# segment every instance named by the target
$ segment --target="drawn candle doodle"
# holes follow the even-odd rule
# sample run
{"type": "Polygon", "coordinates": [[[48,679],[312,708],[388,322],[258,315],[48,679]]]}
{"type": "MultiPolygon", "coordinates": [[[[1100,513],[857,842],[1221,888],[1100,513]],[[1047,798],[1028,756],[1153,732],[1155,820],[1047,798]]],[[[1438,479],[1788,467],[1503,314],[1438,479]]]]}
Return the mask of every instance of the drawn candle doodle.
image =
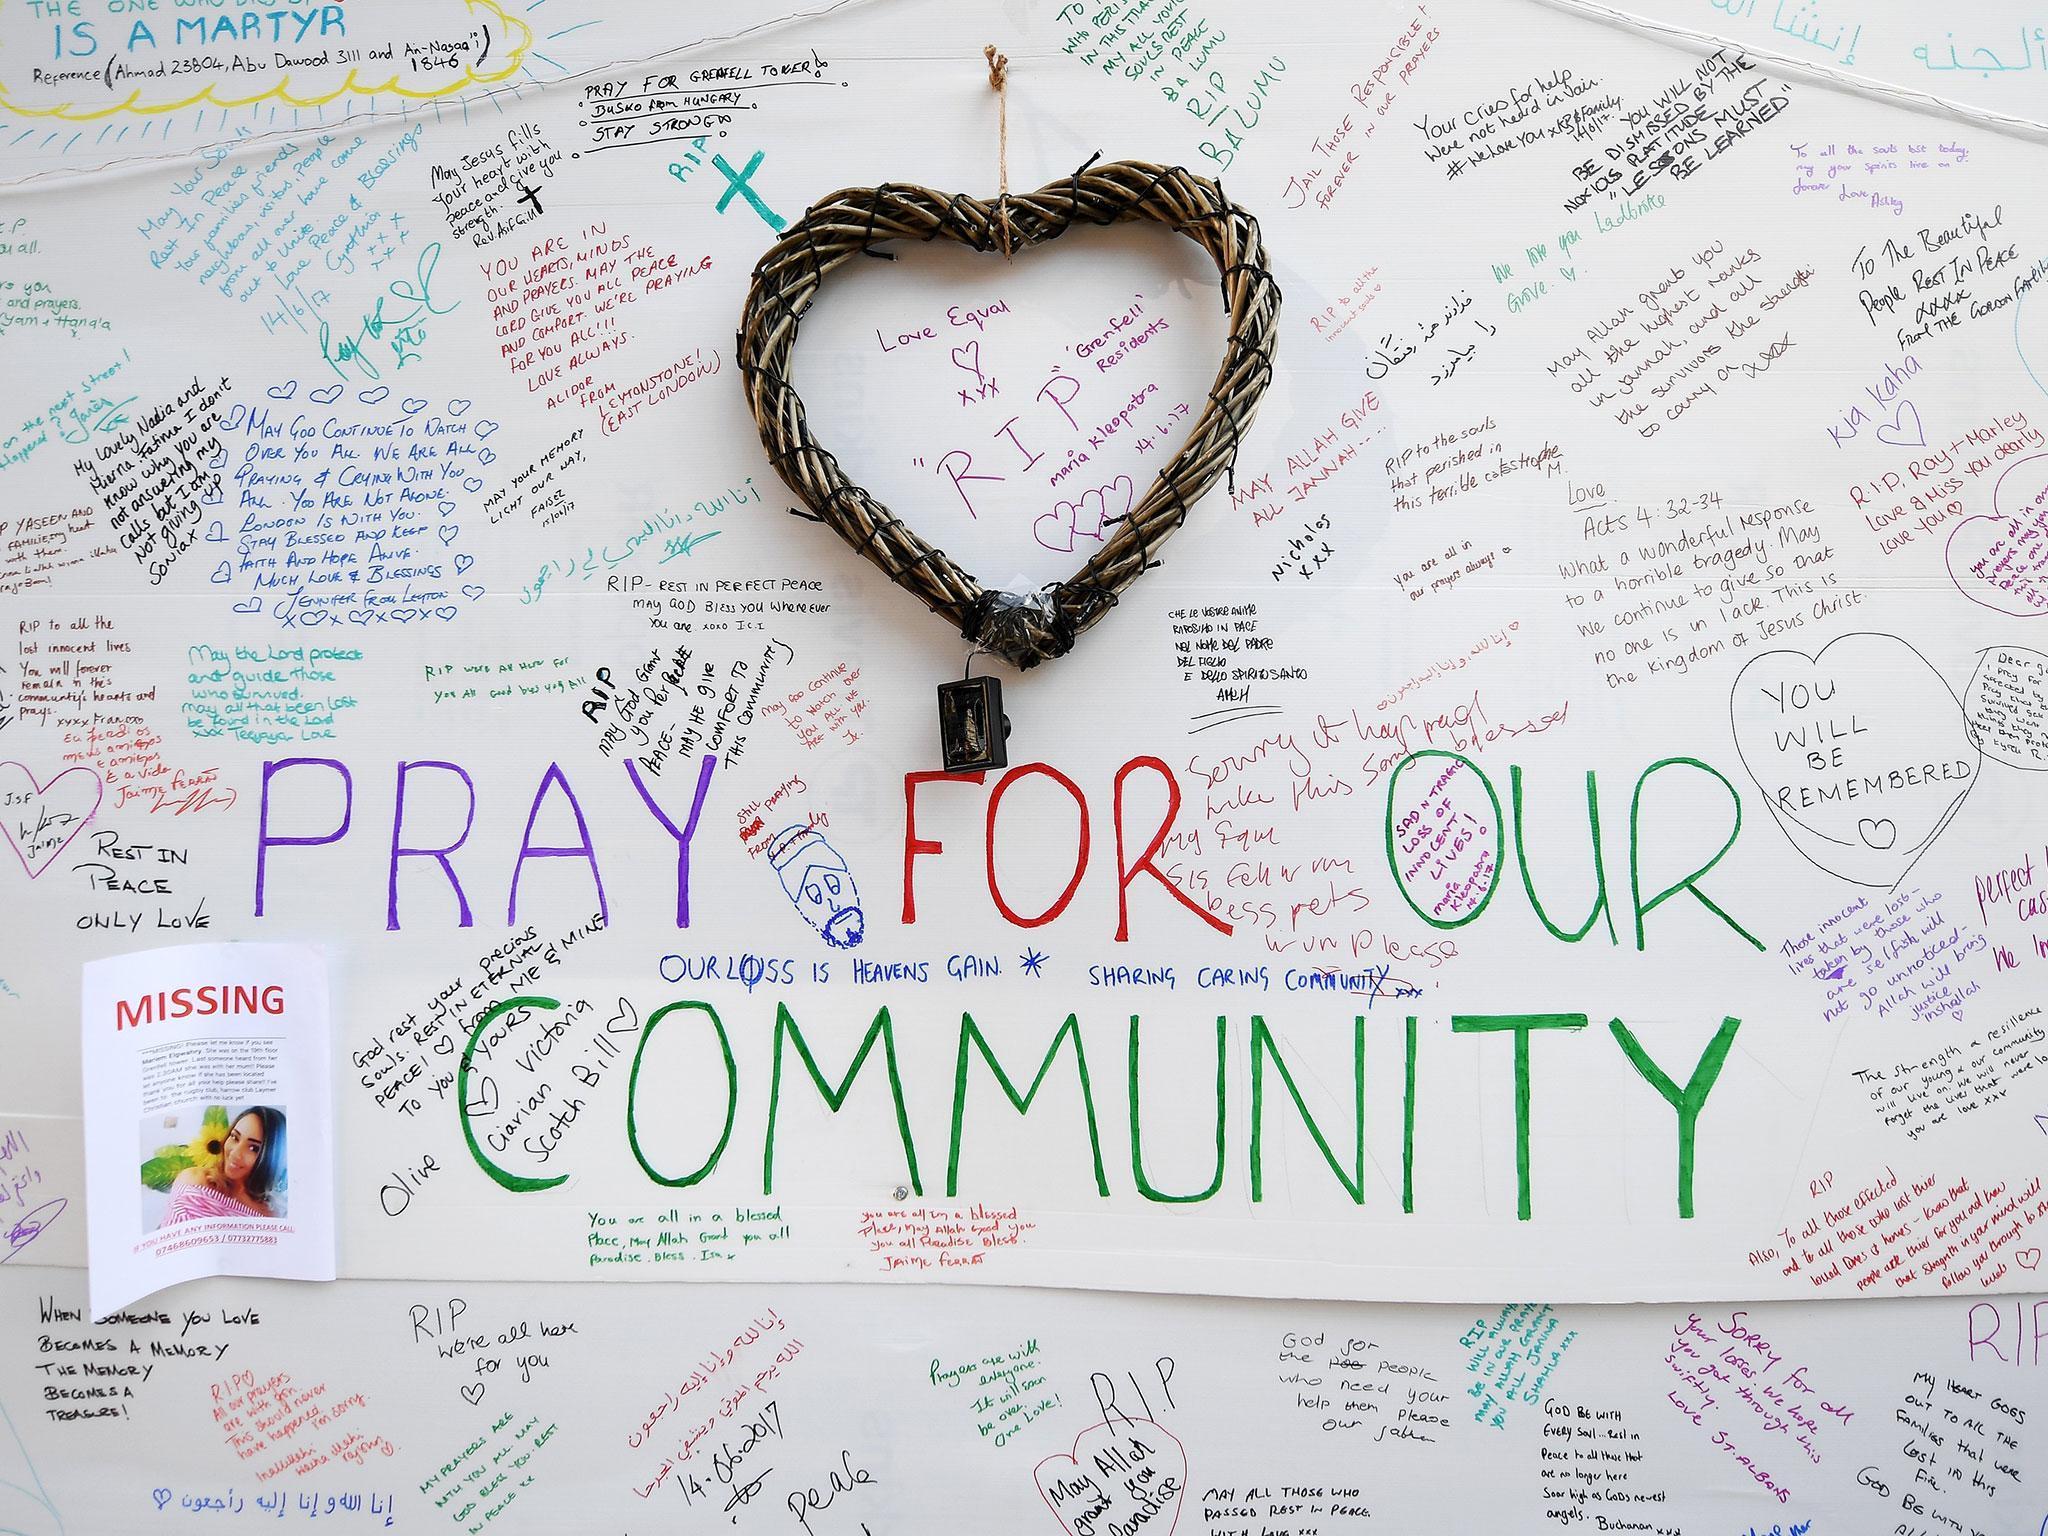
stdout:
{"type": "Polygon", "coordinates": [[[776,870],[786,894],[800,916],[835,948],[857,948],[864,936],[865,921],[854,880],[843,857],[808,825],[798,824],[780,829],[768,846],[769,861],[776,870]]]}

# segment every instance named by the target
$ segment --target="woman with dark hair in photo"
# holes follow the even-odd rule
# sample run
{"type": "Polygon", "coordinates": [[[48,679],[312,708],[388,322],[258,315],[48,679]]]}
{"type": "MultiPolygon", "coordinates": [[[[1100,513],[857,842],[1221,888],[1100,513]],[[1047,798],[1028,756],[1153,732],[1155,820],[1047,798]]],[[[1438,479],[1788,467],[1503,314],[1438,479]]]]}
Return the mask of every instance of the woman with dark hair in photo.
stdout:
{"type": "Polygon", "coordinates": [[[217,1161],[207,1168],[188,1168],[177,1175],[159,1228],[190,1220],[224,1217],[275,1217],[267,1199],[283,1167],[285,1116],[281,1109],[260,1105],[248,1107],[232,1117],[217,1161]]]}

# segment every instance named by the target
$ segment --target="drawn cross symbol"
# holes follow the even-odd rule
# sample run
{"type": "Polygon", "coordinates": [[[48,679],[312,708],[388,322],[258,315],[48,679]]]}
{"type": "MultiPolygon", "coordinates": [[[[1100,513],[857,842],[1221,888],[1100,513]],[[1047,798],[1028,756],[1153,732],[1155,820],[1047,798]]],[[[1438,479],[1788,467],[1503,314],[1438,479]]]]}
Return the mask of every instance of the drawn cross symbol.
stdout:
{"type": "Polygon", "coordinates": [[[715,212],[724,213],[735,195],[742,196],[754,210],[774,231],[781,232],[786,226],[786,221],[767,207],[749,183],[752,175],[764,161],[765,152],[755,151],[742,171],[735,172],[721,155],[715,153],[712,158],[713,165],[730,183],[715,205],[715,212]]]}
{"type": "Polygon", "coordinates": [[[538,189],[533,187],[523,187],[518,202],[531,204],[536,216],[544,211],[537,195],[538,189]]]}

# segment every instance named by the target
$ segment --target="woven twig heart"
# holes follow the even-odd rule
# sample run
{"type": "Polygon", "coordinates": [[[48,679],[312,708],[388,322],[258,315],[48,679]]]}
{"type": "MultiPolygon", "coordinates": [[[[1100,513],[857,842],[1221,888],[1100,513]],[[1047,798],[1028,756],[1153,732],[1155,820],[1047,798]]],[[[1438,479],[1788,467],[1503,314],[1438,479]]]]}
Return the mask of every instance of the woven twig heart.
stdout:
{"type": "Polygon", "coordinates": [[[1232,469],[1240,440],[1271,377],[1280,292],[1267,267],[1257,220],[1226,198],[1218,184],[1181,168],[1138,162],[1089,163],[1066,180],[1026,195],[987,201],[898,184],[840,190],[810,209],[756,264],[736,345],[751,410],[772,463],[814,520],[825,523],[886,574],[979,645],[1024,668],[1065,653],[1143,571],[1196,502],[1232,469]],[[1167,226],[1199,244],[1216,263],[1230,325],[1223,360],[1187,441],[1093,556],[1070,578],[1032,594],[991,592],[843,473],[834,455],[812,436],[803,402],[787,375],[800,323],[831,271],[860,254],[892,258],[879,241],[946,238],[988,253],[1052,241],[1078,223],[1104,225],[1142,218],[1167,226]]]}

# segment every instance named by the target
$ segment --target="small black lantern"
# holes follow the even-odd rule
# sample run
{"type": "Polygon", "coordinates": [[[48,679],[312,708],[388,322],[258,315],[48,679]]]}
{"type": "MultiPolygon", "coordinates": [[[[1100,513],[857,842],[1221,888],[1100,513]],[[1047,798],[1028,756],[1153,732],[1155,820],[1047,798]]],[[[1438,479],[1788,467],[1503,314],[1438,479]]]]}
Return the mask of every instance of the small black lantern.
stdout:
{"type": "Polygon", "coordinates": [[[993,676],[967,677],[937,686],[943,772],[964,773],[1007,767],[1007,739],[1011,726],[1003,711],[1001,681],[993,676]]]}

